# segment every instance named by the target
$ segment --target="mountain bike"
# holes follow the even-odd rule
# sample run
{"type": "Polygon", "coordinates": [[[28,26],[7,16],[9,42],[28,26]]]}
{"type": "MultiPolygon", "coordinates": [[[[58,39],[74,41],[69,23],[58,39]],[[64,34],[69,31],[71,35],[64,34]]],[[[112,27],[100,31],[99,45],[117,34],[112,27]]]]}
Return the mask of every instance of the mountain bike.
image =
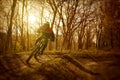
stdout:
{"type": "Polygon", "coordinates": [[[45,48],[46,48],[48,41],[48,39],[40,37],[39,40],[40,41],[36,41],[35,46],[33,48],[32,52],[26,61],[27,64],[29,64],[29,62],[33,56],[38,63],[39,61],[38,56],[42,55],[45,48]]]}

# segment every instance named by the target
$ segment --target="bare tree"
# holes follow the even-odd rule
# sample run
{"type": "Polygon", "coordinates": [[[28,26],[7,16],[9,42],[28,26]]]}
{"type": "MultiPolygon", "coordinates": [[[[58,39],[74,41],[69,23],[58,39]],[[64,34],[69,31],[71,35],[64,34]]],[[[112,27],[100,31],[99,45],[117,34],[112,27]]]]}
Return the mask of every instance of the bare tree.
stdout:
{"type": "Polygon", "coordinates": [[[119,41],[120,37],[119,39],[119,32],[120,30],[118,26],[119,22],[119,16],[118,14],[120,13],[119,9],[118,5],[119,7],[120,2],[117,0],[116,1],[112,0],[104,0],[106,1],[101,1],[101,8],[100,12],[101,10],[100,14],[102,12],[103,15],[100,15],[100,18],[102,22],[101,24],[102,32],[100,35],[100,38],[97,40],[99,40],[97,44],[99,44],[100,49],[101,48],[104,48],[111,49],[119,47],[119,43],[120,45],[119,41]]]}
{"type": "Polygon", "coordinates": [[[11,8],[12,12],[11,10],[10,24],[8,28],[7,35],[6,43],[5,47],[6,51],[11,50],[12,50],[12,30],[13,20],[12,22],[14,15],[15,8],[16,6],[17,0],[13,0],[13,3],[11,8]]]}

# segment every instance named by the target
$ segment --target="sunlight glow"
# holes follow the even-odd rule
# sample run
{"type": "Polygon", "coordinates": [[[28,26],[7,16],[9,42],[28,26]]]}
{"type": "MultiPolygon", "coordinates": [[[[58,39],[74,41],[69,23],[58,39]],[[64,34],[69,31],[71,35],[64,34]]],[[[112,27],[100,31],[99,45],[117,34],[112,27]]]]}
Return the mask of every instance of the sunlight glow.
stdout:
{"type": "MultiPolygon", "coordinates": [[[[38,28],[44,23],[47,21],[50,22],[52,21],[53,14],[51,14],[49,10],[51,10],[47,8],[46,10],[44,7],[44,10],[40,4],[34,2],[33,4],[32,1],[28,1],[27,10],[25,7],[24,12],[23,16],[24,14],[24,20],[23,18],[24,22],[25,30],[27,29],[26,25],[27,27],[28,25],[28,29],[31,33],[35,33],[38,28]],[[43,13],[42,11],[43,9],[43,13]]],[[[23,4],[21,1],[19,4],[20,9],[19,7],[19,11],[20,17],[22,20],[22,10],[23,4]]]]}
{"type": "Polygon", "coordinates": [[[33,24],[36,23],[37,18],[32,14],[31,13],[28,17],[28,22],[33,24]]]}

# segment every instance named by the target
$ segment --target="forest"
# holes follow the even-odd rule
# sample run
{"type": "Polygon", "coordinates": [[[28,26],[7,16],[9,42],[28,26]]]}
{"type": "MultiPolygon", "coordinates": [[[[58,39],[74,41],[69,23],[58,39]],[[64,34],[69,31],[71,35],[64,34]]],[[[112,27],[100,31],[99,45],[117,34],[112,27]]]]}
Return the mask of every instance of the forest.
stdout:
{"type": "Polygon", "coordinates": [[[119,65],[120,57],[120,0],[0,0],[0,80],[40,80],[120,80],[120,63],[119,65]],[[39,36],[43,35],[42,31],[42,27],[47,21],[49,24],[50,30],[46,33],[48,36],[44,38],[39,36]],[[30,59],[29,64],[25,61],[30,59]],[[51,30],[53,34],[48,34],[51,30]],[[54,37],[54,41],[50,40],[54,37]],[[42,41],[43,38],[43,43],[42,41]]]}

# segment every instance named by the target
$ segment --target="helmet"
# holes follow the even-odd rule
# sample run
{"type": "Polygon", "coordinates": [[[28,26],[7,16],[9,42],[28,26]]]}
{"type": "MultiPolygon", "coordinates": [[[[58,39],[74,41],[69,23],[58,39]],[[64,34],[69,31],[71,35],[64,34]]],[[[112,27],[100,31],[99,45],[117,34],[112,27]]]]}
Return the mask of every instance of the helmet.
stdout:
{"type": "Polygon", "coordinates": [[[49,27],[50,27],[50,26],[49,22],[46,22],[45,24],[44,22],[44,26],[49,27]]]}

